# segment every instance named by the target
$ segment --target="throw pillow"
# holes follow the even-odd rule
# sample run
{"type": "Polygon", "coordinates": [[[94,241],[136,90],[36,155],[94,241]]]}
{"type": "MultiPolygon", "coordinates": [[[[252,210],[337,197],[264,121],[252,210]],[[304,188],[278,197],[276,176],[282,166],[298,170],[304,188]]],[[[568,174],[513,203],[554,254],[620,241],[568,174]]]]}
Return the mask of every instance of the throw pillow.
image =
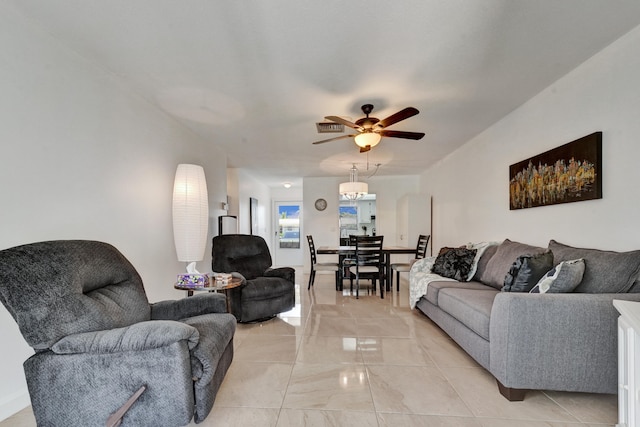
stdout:
{"type": "Polygon", "coordinates": [[[584,259],[585,269],[583,280],[574,292],[589,293],[615,293],[628,292],[640,275],[640,250],[625,252],[604,251],[595,249],[577,248],[562,244],[552,239],[549,243],[549,249],[554,253],[554,264],[558,264],[563,261],[579,259],[584,259]]]}
{"type": "Polygon", "coordinates": [[[553,266],[553,255],[550,251],[542,254],[532,255],[523,255],[518,257],[505,277],[504,284],[502,288],[502,292],[529,292],[539,281],[553,266]]]}
{"type": "Polygon", "coordinates": [[[481,278],[482,282],[497,289],[501,289],[504,284],[505,277],[512,265],[519,256],[524,255],[533,255],[543,253],[548,249],[511,241],[506,238],[498,247],[495,254],[491,257],[481,278]]]}
{"type": "Polygon", "coordinates": [[[432,272],[444,277],[454,279],[460,281],[466,281],[468,275],[477,251],[475,249],[459,248],[442,248],[436,260],[432,269],[432,272]]]}
{"type": "Polygon", "coordinates": [[[563,261],[551,270],[545,275],[540,280],[531,291],[531,293],[565,293],[572,292],[582,281],[585,270],[585,263],[583,259],[563,261]]]}
{"type": "Polygon", "coordinates": [[[448,247],[442,247],[439,252],[433,263],[431,270],[431,272],[435,273],[436,274],[441,274],[437,272],[440,271],[444,271],[445,267],[444,265],[446,261],[445,255],[450,251],[454,250],[456,248],[448,247]]]}

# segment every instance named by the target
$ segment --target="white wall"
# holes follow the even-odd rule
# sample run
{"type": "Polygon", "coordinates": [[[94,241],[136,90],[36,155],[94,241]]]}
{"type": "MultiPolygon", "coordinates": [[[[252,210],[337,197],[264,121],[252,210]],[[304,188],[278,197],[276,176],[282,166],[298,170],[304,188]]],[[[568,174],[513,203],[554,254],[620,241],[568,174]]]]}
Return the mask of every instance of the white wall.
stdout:
{"type": "Polygon", "coordinates": [[[473,241],[510,239],[545,246],[551,238],[570,245],[616,250],[640,249],[640,229],[638,225],[640,169],[637,164],[640,157],[640,26],[598,54],[475,138],[421,176],[421,191],[433,195],[434,220],[434,249],[473,241]],[[594,132],[603,130],[603,199],[510,211],[508,195],[509,165],[594,132]]]}
{"type": "Polygon", "coordinates": [[[256,198],[258,201],[258,232],[252,233],[261,236],[266,240],[271,252],[271,234],[272,236],[271,213],[272,209],[271,194],[269,187],[251,175],[249,171],[243,169],[229,168],[227,172],[228,182],[228,192],[230,203],[229,215],[234,215],[238,216],[239,234],[250,234],[250,198],[256,198]]]}
{"type": "MultiPolygon", "coordinates": [[[[0,248],[49,239],[95,239],[109,242],[121,250],[142,275],[149,299],[182,298],[184,294],[172,288],[176,274],[185,268],[176,260],[171,223],[171,194],[176,166],[180,163],[196,163],[204,166],[208,182],[212,223],[222,213],[220,203],[226,195],[226,153],[199,138],[137,96],[116,77],[96,67],[60,45],[4,3],[0,3],[0,113],[3,122],[0,128],[0,248]]],[[[0,420],[29,404],[21,363],[33,353],[22,338],[14,321],[2,305],[0,309],[0,420]]],[[[198,264],[201,271],[210,271],[210,248],[206,249],[205,260],[198,264]]]]}
{"type": "MultiPolygon", "coordinates": [[[[338,192],[340,183],[348,180],[348,173],[343,177],[308,177],[303,179],[303,197],[304,231],[305,235],[311,234],[314,239],[315,246],[334,246],[339,244],[339,230],[338,211],[339,201],[338,192]],[[314,206],[315,200],[323,197],[327,202],[327,208],[323,211],[317,211],[314,206]]],[[[375,176],[367,180],[369,187],[369,193],[376,193],[376,234],[384,236],[385,244],[395,245],[397,241],[396,234],[396,213],[398,200],[405,194],[417,192],[419,187],[419,176],[375,176]]],[[[309,256],[304,256],[304,270],[307,274],[310,270],[310,263],[309,256]]],[[[407,256],[397,256],[400,260],[407,256]]],[[[305,241],[306,252],[309,249],[305,241]]],[[[327,261],[323,258],[320,262],[327,261]]],[[[396,261],[396,256],[392,259],[396,261]]]]}

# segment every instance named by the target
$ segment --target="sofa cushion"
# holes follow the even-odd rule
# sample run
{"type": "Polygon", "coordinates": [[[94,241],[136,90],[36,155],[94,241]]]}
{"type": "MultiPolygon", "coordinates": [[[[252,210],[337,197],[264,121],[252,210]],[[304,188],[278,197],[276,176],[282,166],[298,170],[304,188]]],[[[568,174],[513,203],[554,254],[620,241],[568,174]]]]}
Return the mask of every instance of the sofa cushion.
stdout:
{"type": "Polygon", "coordinates": [[[429,283],[426,294],[426,299],[431,303],[436,306],[438,306],[438,297],[441,290],[450,288],[455,289],[491,290],[492,288],[485,285],[479,282],[472,281],[470,282],[444,281],[434,281],[429,283]]]}
{"type": "Polygon", "coordinates": [[[585,271],[582,281],[575,290],[575,292],[588,293],[614,293],[627,292],[640,275],[640,250],[625,252],[604,251],[595,249],[577,248],[562,244],[552,239],[549,243],[549,249],[554,253],[554,264],[558,264],[563,261],[579,259],[584,259],[585,265],[585,271]]]}
{"type": "Polygon", "coordinates": [[[585,264],[583,259],[576,259],[578,260],[563,261],[543,276],[531,291],[531,293],[566,293],[571,292],[581,283],[585,269],[585,264]]]}
{"type": "Polygon", "coordinates": [[[432,268],[432,272],[437,274],[443,277],[450,278],[461,281],[466,281],[472,266],[477,251],[475,249],[459,248],[442,248],[432,268]]]}
{"type": "Polygon", "coordinates": [[[495,297],[500,291],[485,286],[485,290],[445,288],[441,290],[438,299],[440,308],[447,313],[458,320],[483,338],[489,341],[489,328],[492,305],[495,297]]]}
{"type": "Polygon", "coordinates": [[[491,257],[481,278],[482,282],[497,289],[501,289],[504,284],[504,280],[512,265],[519,256],[524,255],[533,255],[545,252],[548,249],[529,245],[505,239],[498,247],[495,254],[491,257]]]}
{"type": "Polygon", "coordinates": [[[471,280],[482,282],[481,278],[484,274],[486,270],[487,265],[497,250],[499,245],[495,244],[487,247],[479,258],[478,261],[476,270],[474,276],[471,280]]]}
{"type": "Polygon", "coordinates": [[[534,255],[523,255],[518,257],[505,277],[504,284],[501,290],[504,292],[529,292],[538,282],[553,266],[553,255],[550,251],[545,253],[534,255]]]}
{"type": "Polygon", "coordinates": [[[468,275],[467,280],[468,281],[472,280],[476,274],[480,260],[483,256],[487,249],[491,247],[496,247],[500,242],[481,242],[479,243],[468,243],[466,246],[467,249],[475,249],[476,253],[468,275]]]}

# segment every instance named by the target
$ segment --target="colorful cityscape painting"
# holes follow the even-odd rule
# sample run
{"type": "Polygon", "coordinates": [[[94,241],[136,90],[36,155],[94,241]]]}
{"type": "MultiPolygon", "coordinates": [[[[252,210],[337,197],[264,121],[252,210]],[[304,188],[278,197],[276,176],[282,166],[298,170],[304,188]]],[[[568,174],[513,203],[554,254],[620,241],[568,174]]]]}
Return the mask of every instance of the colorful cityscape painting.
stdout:
{"type": "Polygon", "coordinates": [[[510,166],[509,200],[511,210],[597,199],[602,199],[602,132],[597,132],[517,163],[510,166]]]}

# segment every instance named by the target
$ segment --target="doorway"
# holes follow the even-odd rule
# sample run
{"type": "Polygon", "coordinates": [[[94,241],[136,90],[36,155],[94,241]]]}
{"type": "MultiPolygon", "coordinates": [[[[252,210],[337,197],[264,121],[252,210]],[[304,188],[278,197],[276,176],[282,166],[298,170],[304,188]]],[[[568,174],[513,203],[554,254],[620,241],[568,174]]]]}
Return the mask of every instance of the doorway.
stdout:
{"type": "Polygon", "coordinates": [[[292,201],[276,201],[274,204],[274,213],[273,218],[275,219],[274,230],[274,259],[273,261],[275,266],[299,266],[303,265],[303,255],[305,246],[302,237],[302,217],[301,212],[302,202],[292,201]]]}

